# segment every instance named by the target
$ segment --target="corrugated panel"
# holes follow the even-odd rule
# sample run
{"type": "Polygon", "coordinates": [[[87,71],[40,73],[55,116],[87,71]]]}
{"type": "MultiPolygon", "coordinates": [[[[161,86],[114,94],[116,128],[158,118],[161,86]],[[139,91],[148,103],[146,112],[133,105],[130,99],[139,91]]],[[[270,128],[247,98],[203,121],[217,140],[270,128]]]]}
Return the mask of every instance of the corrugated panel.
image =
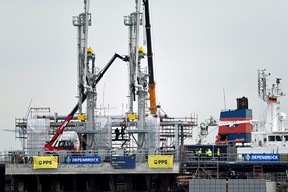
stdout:
{"type": "Polygon", "coordinates": [[[215,179],[211,180],[203,179],[194,179],[189,181],[189,192],[221,192],[226,191],[226,180],[224,179],[215,179]]]}
{"type": "MultiPolygon", "coordinates": [[[[263,179],[232,179],[228,180],[228,192],[266,192],[266,181],[263,179]]],[[[225,192],[226,190],[226,180],[224,179],[193,179],[189,181],[189,192],[225,192]]]]}
{"type": "Polygon", "coordinates": [[[228,191],[231,192],[252,192],[250,191],[257,192],[265,192],[266,190],[266,181],[263,179],[230,179],[232,180],[228,180],[228,191]]]}

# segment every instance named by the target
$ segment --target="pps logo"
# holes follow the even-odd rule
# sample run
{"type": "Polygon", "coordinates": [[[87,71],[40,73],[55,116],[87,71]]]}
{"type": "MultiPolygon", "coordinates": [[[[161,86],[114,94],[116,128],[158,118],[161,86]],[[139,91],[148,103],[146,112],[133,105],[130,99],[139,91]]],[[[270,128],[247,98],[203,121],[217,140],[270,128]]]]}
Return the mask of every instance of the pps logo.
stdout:
{"type": "Polygon", "coordinates": [[[173,168],[173,155],[148,155],[148,167],[151,168],[173,168]]]}
{"type": "Polygon", "coordinates": [[[54,163],[50,160],[39,160],[38,163],[40,165],[51,165],[54,163]]]}
{"type": "Polygon", "coordinates": [[[43,169],[50,168],[54,169],[58,167],[58,156],[33,156],[33,169],[43,169]]]}
{"type": "Polygon", "coordinates": [[[154,160],[154,164],[159,165],[163,164],[162,165],[164,164],[168,164],[168,161],[166,160],[154,160]]]}

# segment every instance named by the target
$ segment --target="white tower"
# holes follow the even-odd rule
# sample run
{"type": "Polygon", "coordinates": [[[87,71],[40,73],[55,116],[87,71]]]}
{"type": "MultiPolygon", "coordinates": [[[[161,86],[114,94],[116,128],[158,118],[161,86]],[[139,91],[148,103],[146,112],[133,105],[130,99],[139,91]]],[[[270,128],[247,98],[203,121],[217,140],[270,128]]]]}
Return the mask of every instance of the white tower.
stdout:
{"type": "MultiPolygon", "coordinates": [[[[147,101],[149,100],[148,88],[150,88],[150,77],[153,71],[149,70],[149,66],[153,66],[151,61],[151,65],[143,66],[143,61],[141,64],[141,60],[146,57],[147,61],[152,60],[152,52],[149,56],[148,42],[151,41],[151,36],[149,36],[149,41],[147,37],[147,53],[145,53],[144,49],[139,46],[140,32],[144,37],[144,32],[141,31],[144,25],[143,23],[145,22],[145,26],[150,28],[150,24],[148,25],[147,15],[150,13],[145,11],[145,21],[143,21],[143,8],[148,11],[148,2],[144,3],[144,0],[135,0],[136,6],[135,5],[136,11],[127,16],[124,17],[124,23],[129,29],[129,74],[129,101],[128,118],[131,122],[128,122],[128,133],[133,136],[133,138],[138,149],[143,149],[145,150],[159,147],[159,131],[160,121],[156,118],[148,116],[149,110],[147,101]],[[135,117],[134,105],[137,105],[137,117],[135,117]],[[132,121],[129,117],[133,117],[132,121]],[[133,134],[137,135],[135,138],[133,134]],[[149,76],[149,82],[147,81],[149,76]]],[[[154,75],[153,77],[153,84],[155,88],[154,75]]],[[[151,51],[152,51],[151,45],[150,47],[151,51]]],[[[151,93],[150,96],[151,99],[151,93]]]]}
{"type": "Polygon", "coordinates": [[[88,27],[91,26],[91,13],[89,13],[90,0],[84,0],[84,13],[79,14],[79,16],[73,16],[73,25],[77,27],[78,31],[78,98],[79,96],[78,105],[78,110],[79,114],[82,114],[82,105],[83,101],[87,98],[87,122],[86,126],[87,136],[86,142],[89,149],[95,149],[95,141],[94,137],[95,131],[95,118],[94,113],[96,105],[96,85],[93,83],[93,79],[95,79],[96,73],[96,68],[94,63],[95,59],[95,55],[92,49],[87,47],[88,41],[88,27]]]}

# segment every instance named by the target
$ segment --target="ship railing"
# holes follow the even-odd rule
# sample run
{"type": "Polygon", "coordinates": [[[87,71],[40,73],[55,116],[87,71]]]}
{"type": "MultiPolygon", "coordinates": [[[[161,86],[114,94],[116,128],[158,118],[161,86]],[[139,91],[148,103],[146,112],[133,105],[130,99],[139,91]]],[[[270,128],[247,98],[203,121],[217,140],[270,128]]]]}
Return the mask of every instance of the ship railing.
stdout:
{"type": "Polygon", "coordinates": [[[235,162],[252,163],[254,162],[267,163],[271,162],[276,163],[288,163],[288,157],[287,159],[288,154],[280,154],[280,159],[276,160],[271,159],[271,160],[266,159],[260,160],[252,160],[246,157],[245,159],[243,155],[244,154],[228,153],[220,153],[222,154],[213,153],[212,156],[207,156],[205,153],[199,154],[193,151],[182,151],[180,157],[182,158],[180,158],[182,162],[195,162],[202,161],[207,162],[212,161],[210,162],[215,162],[217,161],[221,163],[224,162],[235,162]]]}
{"type": "Polygon", "coordinates": [[[219,155],[215,154],[212,154],[212,156],[209,156],[204,153],[200,154],[198,154],[193,151],[183,151],[181,154],[182,163],[183,162],[188,162],[209,161],[214,161],[212,162],[218,161],[222,162],[233,161],[242,161],[244,160],[241,155],[240,157],[238,154],[232,153],[234,154],[228,153],[223,153],[219,155]]]}

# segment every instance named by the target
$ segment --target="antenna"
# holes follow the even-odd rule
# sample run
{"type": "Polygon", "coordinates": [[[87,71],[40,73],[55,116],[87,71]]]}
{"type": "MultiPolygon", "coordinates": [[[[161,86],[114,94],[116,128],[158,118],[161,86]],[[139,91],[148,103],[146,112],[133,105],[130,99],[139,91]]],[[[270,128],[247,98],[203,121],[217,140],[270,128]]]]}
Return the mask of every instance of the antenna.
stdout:
{"type": "Polygon", "coordinates": [[[31,99],[26,112],[25,118],[29,118],[28,117],[30,111],[30,109],[32,102],[33,98],[31,98],[31,99]]]}
{"type": "Polygon", "coordinates": [[[105,102],[104,104],[105,98],[105,83],[104,81],[103,92],[103,99],[102,97],[103,101],[103,105],[104,115],[105,117],[105,102]]]}
{"type": "Polygon", "coordinates": [[[226,103],[225,92],[225,88],[223,86],[223,90],[224,104],[224,108],[226,111],[226,103]]]}

